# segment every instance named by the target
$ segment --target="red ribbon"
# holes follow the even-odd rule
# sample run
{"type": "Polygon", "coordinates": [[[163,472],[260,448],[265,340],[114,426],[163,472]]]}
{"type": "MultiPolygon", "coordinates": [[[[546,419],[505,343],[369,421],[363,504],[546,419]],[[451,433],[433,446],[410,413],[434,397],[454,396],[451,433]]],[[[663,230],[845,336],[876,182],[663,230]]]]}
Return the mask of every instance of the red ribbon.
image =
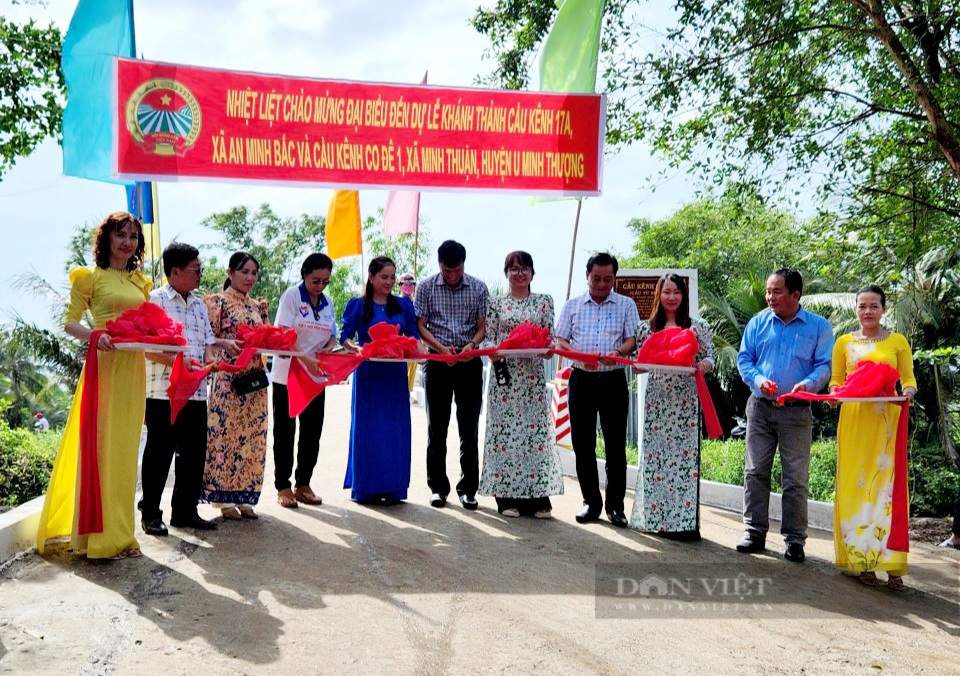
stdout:
{"type": "Polygon", "coordinates": [[[724,433],[721,425],[703,372],[697,367],[695,374],[698,397],[701,407],[706,428],[708,438],[713,439],[719,438],[724,433]]]}
{"type": "Polygon", "coordinates": [[[334,354],[322,353],[316,355],[319,369],[327,379],[319,382],[315,380],[298,358],[293,358],[289,369],[287,385],[288,393],[288,413],[291,418],[296,417],[306,409],[310,402],[328,386],[342,382],[357,369],[365,358],[358,354],[334,354]]]}
{"type": "MultiPolygon", "coordinates": [[[[815,394],[807,392],[788,393],[777,398],[778,404],[790,400],[825,401],[838,401],[842,398],[894,396],[896,383],[900,376],[898,370],[888,364],[863,359],[841,385],[830,394],[815,394]]],[[[891,551],[909,552],[909,500],[907,483],[908,479],[908,436],[909,400],[898,402],[901,408],[895,445],[891,525],[887,546],[891,551]]]]}
{"type": "Polygon", "coordinates": [[[99,388],[98,365],[98,350],[97,345],[99,338],[107,332],[102,329],[92,331],[89,340],[84,369],[84,383],[81,395],[80,454],[80,480],[78,504],[78,534],[84,535],[103,532],[102,507],[98,455],[98,421],[97,417],[99,388]]]}
{"type": "Polygon", "coordinates": [[[170,379],[170,384],[167,391],[171,409],[171,424],[174,423],[179,413],[197,390],[202,382],[214,369],[226,373],[237,373],[247,368],[259,349],[250,347],[243,349],[235,363],[218,362],[205,368],[194,370],[188,370],[182,353],[178,353],[171,368],[170,379]]]}
{"type": "Polygon", "coordinates": [[[910,404],[908,399],[902,403],[898,425],[895,449],[891,529],[887,545],[892,551],[909,552],[909,500],[907,483],[908,479],[908,421],[910,404]]]}

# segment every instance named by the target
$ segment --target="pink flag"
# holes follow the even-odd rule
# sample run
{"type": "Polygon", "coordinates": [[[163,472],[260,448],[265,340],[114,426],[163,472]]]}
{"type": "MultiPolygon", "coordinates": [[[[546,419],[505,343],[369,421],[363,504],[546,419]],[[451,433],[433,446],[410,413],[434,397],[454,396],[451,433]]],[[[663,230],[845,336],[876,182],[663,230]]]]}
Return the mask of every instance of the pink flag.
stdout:
{"type": "Polygon", "coordinates": [[[384,215],[384,235],[391,236],[406,233],[416,233],[418,228],[420,192],[391,191],[387,194],[384,215]]]}
{"type": "MultiPolygon", "coordinates": [[[[387,237],[406,233],[418,233],[419,206],[420,192],[388,191],[384,212],[384,233],[387,237]]],[[[424,86],[427,82],[427,71],[420,84],[424,86]]]]}

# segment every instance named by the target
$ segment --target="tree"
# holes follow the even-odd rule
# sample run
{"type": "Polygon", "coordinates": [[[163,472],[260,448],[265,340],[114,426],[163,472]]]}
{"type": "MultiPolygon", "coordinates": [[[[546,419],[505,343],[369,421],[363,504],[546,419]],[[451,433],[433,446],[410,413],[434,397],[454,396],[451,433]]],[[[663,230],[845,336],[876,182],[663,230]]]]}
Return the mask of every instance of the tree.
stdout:
{"type": "Polygon", "coordinates": [[[626,225],[636,237],[633,247],[634,254],[620,263],[624,267],[697,268],[699,288],[722,297],[726,295],[737,280],[758,278],[762,280],[778,267],[799,267],[809,239],[797,219],[784,211],[771,208],[758,196],[747,197],[730,193],[716,198],[713,194],[685,205],[669,216],[661,220],[633,219],[626,225]]]}
{"type": "MultiPolygon", "coordinates": [[[[861,278],[875,280],[888,295],[885,325],[906,336],[915,354],[915,374],[918,380],[918,393],[914,400],[926,421],[924,437],[937,439],[949,459],[960,466],[957,447],[960,436],[960,371],[957,367],[960,342],[960,251],[954,246],[933,247],[914,264],[901,261],[889,250],[880,252],[867,242],[859,242],[845,261],[848,267],[860,271],[861,278]]],[[[843,293],[817,294],[805,298],[805,304],[817,310],[830,312],[830,320],[838,334],[856,328],[854,291],[843,293]]]]}
{"type": "MultiPolygon", "coordinates": [[[[839,198],[847,223],[833,223],[833,228],[892,230],[897,244],[907,247],[913,207],[943,216],[926,221],[935,243],[949,241],[960,209],[960,143],[957,136],[960,111],[960,11],[954,3],[931,0],[675,0],[673,14],[657,28],[643,24],[642,15],[663,17],[662,3],[645,0],[608,0],[601,58],[603,80],[609,94],[607,140],[613,147],[643,140],[677,166],[684,165],[718,186],[732,180],[770,188],[815,185],[827,196],[839,198]]],[[[473,25],[490,39],[496,69],[484,80],[508,87],[526,86],[533,52],[548,30],[554,11],[552,0],[499,0],[492,10],[477,10],[473,25]]]]}
{"type": "Polygon", "coordinates": [[[17,24],[0,15],[0,176],[14,165],[17,158],[28,156],[44,139],[60,135],[63,102],[66,94],[60,63],[62,35],[52,24],[45,28],[38,26],[32,19],[23,24],[17,24]]]}
{"type": "MultiPolygon", "coordinates": [[[[69,288],[66,280],[57,286],[32,271],[16,275],[13,287],[47,303],[53,329],[44,329],[19,317],[14,317],[13,339],[30,353],[48,371],[57,376],[56,385],[62,384],[71,391],[75,390],[83,367],[86,351],[86,345],[67,335],[63,329],[65,315],[69,300],[69,288]]],[[[63,266],[65,275],[74,268],[87,266],[92,253],[94,227],[88,225],[76,226],[66,248],[68,253],[63,266]]],[[[82,320],[87,326],[92,326],[92,318],[86,312],[82,320]]]]}
{"type": "Polygon", "coordinates": [[[0,397],[10,400],[10,406],[3,412],[10,427],[22,427],[29,421],[36,397],[47,385],[47,379],[37,366],[31,354],[8,333],[2,333],[0,337],[0,397]]]}

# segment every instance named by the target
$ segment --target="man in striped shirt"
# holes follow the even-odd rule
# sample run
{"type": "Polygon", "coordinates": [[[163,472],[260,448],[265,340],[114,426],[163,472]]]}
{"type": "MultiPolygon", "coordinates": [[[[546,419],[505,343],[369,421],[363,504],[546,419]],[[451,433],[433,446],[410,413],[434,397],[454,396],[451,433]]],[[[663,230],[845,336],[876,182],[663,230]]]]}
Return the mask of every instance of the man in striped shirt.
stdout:
{"type": "MultiPolygon", "coordinates": [[[[176,456],[175,481],[171,503],[172,511],[170,523],[176,527],[209,530],[217,527],[214,523],[199,517],[197,510],[205,464],[207,431],[206,385],[203,381],[172,424],[170,420],[171,409],[167,391],[174,354],[146,352],[147,378],[145,420],[148,429],[142,464],[142,498],[138,503],[144,531],[148,534],[160,536],[167,535],[160,503],[172,460],[176,456]]],[[[151,292],[150,301],[162,307],[173,320],[182,323],[188,351],[184,356],[187,363],[192,360],[202,363],[213,361],[212,347],[221,346],[234,355],[239,353],[239,346],[232,340],[217,340],[212,332],[205,303],[193,293],[200,285],[203,270],[198,249],[188,244],[173,242],[164,251],[162,257],[167,283],[151,292]]]]}
{"type": "Polygon", "coordinates": [[[611,522],[618,527],[627,527],[628,522],[624,512],[624,499],[626,484],[626,430],[629,403],[627,383],[624,368],[604,358],[612,356],[626,357],[636,349],[635,338],[639,315],[635,302],[628,297],[612,291],[618,268],[618,260],[606,253],[599,253],[588,260],[587,269],[588,292],[566,302],[556,329],[558,348],[600,355],[600,364],[595,368],[575,362],[569,381],[568,398],[572,443],[576,459],[576,466],[584,507],[575,517],[580,524],[598,520],[604,506],[611,522]],[[596,460],[596,422],[599,413],[606,457],[606,506],[601,495],[596,460]]]}

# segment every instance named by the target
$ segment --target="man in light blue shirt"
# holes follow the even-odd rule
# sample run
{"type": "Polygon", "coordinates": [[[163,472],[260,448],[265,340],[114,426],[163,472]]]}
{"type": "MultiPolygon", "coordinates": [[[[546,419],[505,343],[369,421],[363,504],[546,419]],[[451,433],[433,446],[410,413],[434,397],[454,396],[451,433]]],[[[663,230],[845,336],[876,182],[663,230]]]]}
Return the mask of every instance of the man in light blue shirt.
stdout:
{"type": "Polygon", "coordinates": [[[779,446],[783,472],[782,531],[787,547],[784,555],[787,560],[800,563],[805,559],[804,546],[806,536],[810,451],[812,440],[812,415],[809,402],[797,401],[780,406],[776,402],[777,395],[799,391],[819,392],[829,381],[834,336],[827,319],[803,309],[800,305],[803,282],[799,271],[783,268],[772,273],[766,283],[766,301],[769,309],[753,317],[745,327],[738,357],[738,370],[752,393],[747,404],[747,426],[743,514],[746,534],[737,545],[737,552],[750,553],[763,551],[769,524],[768,514],[771,471],[775,452],[779,446]]]}

